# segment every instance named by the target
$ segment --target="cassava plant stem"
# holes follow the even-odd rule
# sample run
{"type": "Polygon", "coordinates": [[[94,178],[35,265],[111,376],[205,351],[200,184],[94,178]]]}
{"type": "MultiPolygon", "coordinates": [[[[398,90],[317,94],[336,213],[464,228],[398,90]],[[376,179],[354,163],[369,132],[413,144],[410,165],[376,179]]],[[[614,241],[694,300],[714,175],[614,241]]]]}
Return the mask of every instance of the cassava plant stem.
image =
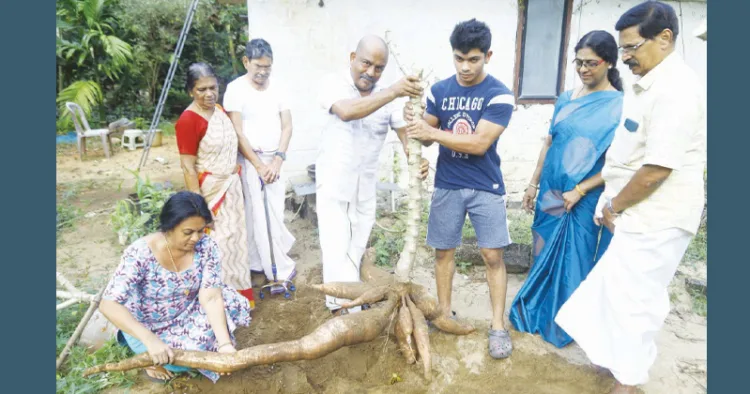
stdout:
{"type": "MultiPolygon", "coordinates": [[[[422,146],[421,142],[415,139],[408,138],[408,153],[409,151],[408,162],[409,185],[408,189],[406,227],[406,231],[404,237],[404,247],[400,255],[395,272],[400,281],[407,282],[411,280],[411,272],[416,258],[417,246],[417,241],[419,235],[421,216],[422,196],[421,194],[422,184],[420,176],[420,169],[422,158],[421,150],[422,146]]],[[[409,98],[414,112],[414,119],[419,119],[423,118],[422,104],[422,96],[409,98]]],[[[419,70],[414,74],[422,78],[423,70],[419,70]]]]}

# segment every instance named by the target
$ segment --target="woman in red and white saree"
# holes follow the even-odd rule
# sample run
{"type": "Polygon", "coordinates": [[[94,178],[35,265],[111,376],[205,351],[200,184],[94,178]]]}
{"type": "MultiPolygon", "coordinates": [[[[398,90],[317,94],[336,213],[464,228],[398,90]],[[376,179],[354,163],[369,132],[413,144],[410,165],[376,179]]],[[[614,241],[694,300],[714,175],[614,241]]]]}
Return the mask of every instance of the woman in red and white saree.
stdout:
{"type": "Polygon", "coordinates": [[[217,102],[219,94],[217,77],[211,67],[203,63],[195,63],[188,68],[187,89],[194,100],[176,122],[175,129],[181,164],[187,189],[200,194],[205,198],[215,218],[213,226],[206,232],[219,245],[222,277],[223,282],[234,288],[250,301],[251,309],[254,305],[250,268],[246,219],[242,186],[240,178],[241,168],[237,163],[238,153],[238,137],[230,119],[217,102]]]}

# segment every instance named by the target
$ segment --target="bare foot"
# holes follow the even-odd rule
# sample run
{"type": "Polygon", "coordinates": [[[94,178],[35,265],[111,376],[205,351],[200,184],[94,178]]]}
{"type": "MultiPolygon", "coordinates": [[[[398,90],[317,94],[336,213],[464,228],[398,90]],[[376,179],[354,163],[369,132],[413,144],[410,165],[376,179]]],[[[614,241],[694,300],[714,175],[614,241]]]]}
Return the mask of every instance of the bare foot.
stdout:
{"type": "Polygon", "coordinates": [[[153,366],[145,369],[147,375],[152,379],[166,382],[174,377],[173,373],[160,366],[153,366]]]}
{"type": "Polygon", "coordinates": [[[633,386],[624,385],[618,382],[617,381],[613,389],[610,393],[611,394],[637,394],[636,388],[637,387],[633,386]]]}

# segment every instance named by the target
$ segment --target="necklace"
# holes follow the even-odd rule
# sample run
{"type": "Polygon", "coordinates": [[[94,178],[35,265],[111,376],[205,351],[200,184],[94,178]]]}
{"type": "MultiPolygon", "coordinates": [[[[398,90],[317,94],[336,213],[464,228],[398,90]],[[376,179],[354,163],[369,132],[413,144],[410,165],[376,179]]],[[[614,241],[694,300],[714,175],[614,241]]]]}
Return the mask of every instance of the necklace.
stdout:
{"type": "Polygon", "coordinates": [[[213,115],[215,108],[207,109],[202,108],[196,104],[193,104],[191,110],[207,120],[209,120],[213,115]]]}
{"type": "MultiPolygon", "coordinates": [[[[179,277],[180,281],[181,283],[183,279],[183,278],[181,273],[179,271],[176,264],[172,254],[168,239],[167,239],[165,234],[163,233],[162,232],[163,237],[164,237],[171,262],[175,271],[175,274],[179,277]]],[[[189,294],[189,289],[188,290],[187,288],[183,291],[186,296],[189,294]]]]}

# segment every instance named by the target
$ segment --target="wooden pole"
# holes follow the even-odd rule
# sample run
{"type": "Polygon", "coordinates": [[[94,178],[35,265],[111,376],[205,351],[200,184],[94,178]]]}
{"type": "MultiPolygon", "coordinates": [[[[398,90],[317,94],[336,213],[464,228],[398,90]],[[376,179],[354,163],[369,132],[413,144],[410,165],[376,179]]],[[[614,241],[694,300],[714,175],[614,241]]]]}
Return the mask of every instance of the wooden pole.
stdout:
{"type": "MultiPolygon", "coordinates": [[[[92,301],[87,311],[63,350],[57,360],[56,365],[56,370],[59,369],[62,364],[65,360],[72,347],[77,341],[86,325],[98,307],[99,303],[106,288],[105,285],[97,294],[92,301]]],[[[58,272],[58,280],[62,277],[58,272]]]]}

